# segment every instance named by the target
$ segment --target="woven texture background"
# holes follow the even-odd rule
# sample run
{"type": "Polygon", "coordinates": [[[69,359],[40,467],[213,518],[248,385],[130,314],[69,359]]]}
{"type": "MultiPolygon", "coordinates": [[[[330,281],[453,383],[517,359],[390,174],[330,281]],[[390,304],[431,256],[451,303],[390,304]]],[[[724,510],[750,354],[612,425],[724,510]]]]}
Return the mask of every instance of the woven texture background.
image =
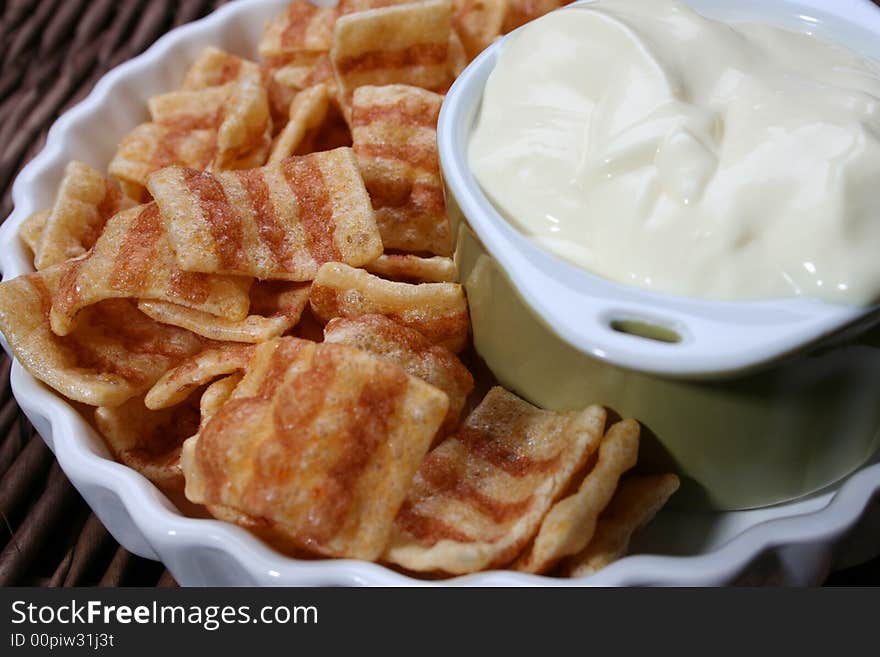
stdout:
{"type": "MultiPolygon", "coordinates": [[[[42,148],[49,127],[59,115],[85,97],[104,72],[143,51],[166,31],[207,14],[227,0],[0,0],[0,201],[0,219],[5,219],[12,211],[11,184],[20,169],[42,148]]],[[[161,564],[136,557],[117,544],[66,479],[48,448],[18,408],[9,388],[10,362],[4,353],[0,359],[0,586],[19,585],[76,586],[175,586],[174,579],[161,564]]],[[[880,559],[830,576],[828,584],[880,584],[880,559]]]]}

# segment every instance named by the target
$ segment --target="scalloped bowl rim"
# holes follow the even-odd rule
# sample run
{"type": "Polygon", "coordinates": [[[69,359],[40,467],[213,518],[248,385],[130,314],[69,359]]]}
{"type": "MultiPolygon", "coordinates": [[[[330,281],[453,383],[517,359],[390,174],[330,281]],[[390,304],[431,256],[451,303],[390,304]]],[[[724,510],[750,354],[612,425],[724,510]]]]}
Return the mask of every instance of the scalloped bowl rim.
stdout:
{"type": "MultiPolygon", "coordinates": [[[[13,359],[10,384],[17,401],[55,453],[61,468],[124,547],[142,556],[162,560],[182,584],[199,580],[181,565],[198,558],[209,561],[220,555],[224,564],[236,565],[235,583],[244,585],[343,586],[476,585],[482,586],[673,585],[715,585],[729,582],[763,551],[777,547],[834,542],[855,525],[872,496],[880,489],[880,462],[865,467],[833,489],[811,499],[806,511],[801,503],[778,507],[782,512],[790,506],[793,514],[755,523],[713,550],[691,556],[632,554],[585,578],[563,579],[504,571],[491,571],[437,581],[419,580],[375,563],[345,559],[297,560],[279,553],[243,529],[223,521],[183,516],[153,484],[135,471],[112,460],[97,434],[71,404],[30,375],[13,359]]],[[[143,53],[106,73],[86,98],[59,118],[49,130],[45,147],[20,173],[13,184],[14,211],[0,228],[0,264],[5,280],[33,270],[17,237],[18,226],[34,211],[37,186],[63,164],[64,146],[84,123],[97,112],[106,112],[114,87],[156,68],[170,51],[185,42],[218,43],[217,33],[255,6],[266,12],[285,4],[284,0],[241,0],[224,6],[207,17],[168,32],[143,53]]]]}

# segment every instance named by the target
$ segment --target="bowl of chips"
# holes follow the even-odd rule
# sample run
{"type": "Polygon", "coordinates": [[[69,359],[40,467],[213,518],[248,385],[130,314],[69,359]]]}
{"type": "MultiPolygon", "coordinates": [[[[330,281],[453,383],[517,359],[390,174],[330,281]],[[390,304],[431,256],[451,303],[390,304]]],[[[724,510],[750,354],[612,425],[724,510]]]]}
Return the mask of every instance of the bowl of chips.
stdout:
{"type": "Polygon", "coordinates": [[[809,582],[820,574],[821,558],[854,526],[877,484],[876,472],[862,470],[838,489],[792,504],[751,512],[706,514],[660,510],[680,485],[675,473],[645,467],[643,426],[590,401],[561,411],[538,407],[502,387],[471,346],[471,303],[456,275],[473,255],[447,216],[434,133],[444,93],[468,60],[501,33],[561,3],[471,3],[350,0],[341,4],[256,0],[229,4],[203,20],[172,31],[142,55],[105,75],[90,95],[52,126],[46,147],[20,175],[12,191],[16,209],[0,230],[0,321],[4,347],[13,355],[12,388],[18,403],[53,450],[65,473],[119,542],[138,555],[161,560],[184,585],[410,585],[432,583],[508,585],[724,583],[772,546],[780,546],[788,582],[809,582]]]}
{"type": "MultiPolygon", "coordinates": [[[[748,509],[797,499],[841,479],[868,461],[880,445],[880,352],[877,348],[877,309],[834,305],[798,298],[777,301],[719,302],[664,295],[605,280],[544,250],[506,220],[485,195],[467,164],[467,143],[479,111],[481,93],[504,42],[494,43],[460,76],[446,97],[438,128],[440,155],[451,211],[462,226],[458,254],[459,272],[468,294],[476,349],[502,384],[539,406],[560,410],[575,407],[586,399],[596,400],[626,416],[638,417],[651,433],[648,448],[653,466],[685,475],[675,503],[703,509],[748,509]]],[[[876,57],[880,14],[871,3],[849,2],[776,3],[744,2],[729,4],[694,0],[690,5],[712,17],[773,21],[801,31],[821,29],[876,57]]]]}

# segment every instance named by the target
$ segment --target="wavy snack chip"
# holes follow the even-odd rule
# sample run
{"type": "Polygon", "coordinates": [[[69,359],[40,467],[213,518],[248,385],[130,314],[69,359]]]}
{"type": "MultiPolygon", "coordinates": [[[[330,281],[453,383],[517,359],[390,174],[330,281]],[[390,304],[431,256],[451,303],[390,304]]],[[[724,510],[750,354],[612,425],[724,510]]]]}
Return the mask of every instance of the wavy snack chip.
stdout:
{"type": "Polygon", "coordinates": [[[35,212],[25,219],[19,229],[19,237],[30,250],[32,254],[36,254],[40,244],[40,240],[52,209],[35,212]]]}
{"type": "Polygon", "coordinates": [[[633,420],[625,420],[612,426],[602,440],[595,465],[586,475],[576,492],[556,503],[545,517],[533,542],[514,564],[514,569],[534,573],[543,573],[549,571],[564,557],[577,553],[590,543],[596,527],[597,518],[614,496],[620,476],[636,464],[639,445],[639,424],[633,420]]]}
{"type": "Polygon", "coordinates": [[[200,418],[199,429],[203,428],[214,414],[215,415],[231,396],[242,379],[243,375],[238,372],[216,380],[207,387],[201,397],[199,403],[200,418]]]}
{"type": "Polygon", "coordinates": [[[284,128],[273,144],[267,164],[278,164],[283,160],[293,155],[305,140],[310,132],[314,133],[320,128],[328,114],[330,99],[327,86],[323,84],[319,84],[304,90],[297,94],[290,105],[288,120],[284,128]]]}
{"type": "Polygon", "coordinates": [[[188,499],[198,503],[217,504],[270,525],[278,537],[303,550],[327,556],[375,559],[385,546],[391,526],[413,476],[447,410],[446,395],[389,362],[344,345],[318,344],[294,338],[284,338],[258,346],[260,350],[274,346],[273,360],[285,363],[284,369],[270,368],[281,375],[265,395],[241,396],[237,391],[209,421],[196,438],[185,443],[182,459],[188,499]]]}
{"type": "Polygon", "coordinates": [[[117,212],[134,204],[123,195],[120,190],[95,169],[81,162],[73,161],[68,164],[55,201],[41,233],[35,252],[34,265],[39,270],[82,255],[93,246],[101,234],[108,219],[117,212]]]}
{"type": "Polygon", "coordinates": [[[198,396],[193,394],[193,398],[171,408],[158,411],[150,410],[145,407],[142,397],[136,397],[117,407],[100,407],[95,410],[94,417],[96,426],[114,457],[119,461],[137,471],[162,489],[183,491],[184,482],[180,461],[180,452],[183,441],[197,432],[199,424],[199,411],[198,396]]]}
{"type": "Polygon", "coordinates": [[[130,297],[168,301],[223,317],[240,320],[246,318],[249,305],[248,291],[251,279],[183,272],[178,268],[156,204],[152,203],[121,212],[110,219],[94,247],[86,256],[69,262],[52,302],[51,317],[52,330],[59,335],[65,335],[74,329],[77,314],[84,308],[105,299],[130,297]]]}
{"type": "Polygon", "coordinates": [[[552,504],[563,493],[599,443],[605,420],[605,411],[595,405],[582,412],[555,413],[538,409],[499,387],[494,387],[467,419],[457,434],[448,438],[430,452],[421,465],[405,502],[395,521],[392,539],[382,558],[410,570],[461,574],[507,565],[534,535],[552,504]]]}
{"type": "Polygon", "coordinates": [[[59,337],[50,329],[49,314],[53,297],[69,265],[65,263],[0,284],[0,329],[15,356],[28,372],[69,399],[96,406],[117,406],[150,388],[165,371],[204,348],[204,341],[188,331],[159,324],[139,312],[129,300],[119,299],[108,300],[85,309],[75,330],[65,337],[59,337]]]}
{"type": "Polygon", "coordinates": [[[425,257],[408,254],[384,254],[364,267],[367,271],[380,277],[395,281],[418,283],[454,282],[456,275],[455,265],[452,258],[439,256],[425,257]]]}
{"type": "Polygon", "coordinates": [[[326,325],[324,339],[326,343],[345,344],[373,353],[399,365],[409,374],[425,381],[446,393],[449,399],[449,410],[440,432],[441,437],[455,429],[468,396],[474,388],[473,377],[456,356],[446,348],[434,345],[419,332],[401,325],[381,315],[366,315],[352,319],[335,318],[326,325]]]}
{"type": "Polygon", "coordinates": [[[151,173],[165,167],[177,165],[200,170],[207,168],[214,159],[217,147],[216,142],[216,131],[212,129],[183,129],[160,125],[155,123],[145,123],[140,125],[122,139],[108,169],[109,174],[116,179],[127,196],[137,201],[147,201],[149,196],[146,190],[147,179],[151,173]]]}
{"type": "Polygon", "coordinates": [[[257,346],[248,344],[228,344],[202,351],[172,368],[167,369],[147,393],[144,401],[147,408],[154,410],[171,407],[183,401],[195,390],[221,376],[242,372],[254,356],[257,346]]]}
{"type": "Polygon", "coordinates": [[[296,325],[308,303],[309,295],[309,285],[279,281],[255,281],[250,290],[250,314],[242,320],[234,321],[168,302],[143,300],[138,303],[138,308],[148,316],[160,322],[185,328],[199,335],[214,341],[255,343],[278,337],[296,325]]]}
{"type": "Polygon", "coordinates": [[[376,214],[376,218],[385,248],[414,252],[429,252],[439,255],[451,255],[453,246],[450,226],[447,216],[437,148],[436,126],[443,96],[408,85],[362,86],[354,92],[352,103],[352,126],[353,148],[376,214]]]}
{"type": "Polygon", "coordinates": [[[438,283],[412,284],[388,281],[340,263],[326,263],[319,271],[312,285],[310,296],[311,309],[317,318],[325,323],[336,317],[350,318],[370,314],[382,314],[403,325],[418,331],[433,343],[459,353],[467,344],[469,327],[468,309],[462,286],[455,283],[438,283]]]}
{"type": "Polygon", "coordinates": [[[322,263],[335,260],[360,265],[372,261],[382,252],[382,244],[367,194],[351,149],[341,148],[284,160],[280,163],[246,171],[209,173],[170,167],[150,176],[149,189],[159,205],[181,270],[246,275],[259,278],[304,281],[313,279],[322,263]]]}
{"type": "Polygon", "coordinates": [[[274,129],[276,133],[281,131],[288,120],[291,104],[298,94],[305,89],[322,84],[327,85],[328,95],[335,103],[336,93],[336,84],[328,53],[317,53],[298,57],[297,59],[280,67],[267,69],[267,85],[274,129]]]}
{"type": "Polygon", "coordinates": [[[237,82],[247,77],[260,74],[260,67],[256,63],[237,56],[212,46],[208,46],[201,51],[193,63],[188,68],[181,86],[182,90],[192,91],[225,85],[231,82],[237,82]]]}
{"type": "Polygon", "coordinates": [[[460,38],[469,60],[473,59],[503,33],[503,27],[508,11],[508,4],[510,0],[454,0],[452,21],[454,29],[460,38]]]}
{"type": "Polygon", "coordinates": [[[449,58],[452,6],[450,0],[427,0],[343,15],[336,22],[330,56],[335,73],[340,101],[347,107],[356,88],[365,85],[407,84],[438,92],[445,92],[453,81],[449,58]]]}
{"type": "Polygon", "coordinates": [[[590,575],[627,554],[632,535],[652,519],[679,487],[679,478],[673,474],[631,477],[622,481],[614,497],[599,519],[591,541],[581,552],[567,560],[563,568],[565,574],[572,577],[580,577],[590,575]]]}
{"type": "Polygon", "coordinates": [[[319,7],[305,0],[294,0],[284,12],[269,21],[258,44],[258,52],[267,65],[276,68],[300,57],[305,53],[319,53],[328,51],[332,45],[333,29],[339,12],[336,8],[319,7]]]}

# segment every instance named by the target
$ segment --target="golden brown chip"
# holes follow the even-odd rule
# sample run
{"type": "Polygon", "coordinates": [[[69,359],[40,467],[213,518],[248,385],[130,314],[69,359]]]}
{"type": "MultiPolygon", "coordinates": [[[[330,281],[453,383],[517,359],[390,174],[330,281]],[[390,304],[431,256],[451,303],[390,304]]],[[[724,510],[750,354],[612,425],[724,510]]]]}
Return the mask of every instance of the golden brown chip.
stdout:
{"type": "Polygon", "coordinates": [[[235,342],[256,343],[280,336],[297,324],[309,298],[309,285],[279,281],[255,281],[250,290],[250,314],[242,321],[234,321],[168,302],[141,300],[137,307],[148,316],[160,322],[185,328],[206,338],[221,342],[235,342]]]}
{"type": "Polygon", "coordinates": [[[122,139],[115,155],[108,168],[109,174],[119,181],[120,185],[127,196],[138,201],[147,201],[149,196],[146,190],[147,179],[151,173],[165,167],[177,165],[200,170],[207,168],[214,159],[217,148],[217,135],[215,129],[179,129],[152,123],[143,123],[122,139]]]}
{"type": "Polygon", "coordinates": [[[328,97],[335,102],[336,92],[336,84],[328,53],[316,53],[298,57],[295,61],[278,68],[268,69],[267,80],[270,107],[275,131],[280,131],[287,122],[291,105],[297,94],[308,88],[321,84],[327,85],[328,97]]]}
{"type": "Polygon", "coordinates": [[[225,85],[227,83],[240,81],[243,77],[260,73],[259,67],[256,63],[231,54],[213,46],[209,46],[203,49],[187,71],[181,85],[181,89],[190,91],[225,85]]]}
{"type": "Polygon", "coordinates": [[[319,7],[305,0],[294,0],[283,13],[269,21],[258,45],[259,54],[269,66],[276,67],[281,66],[305,52],[327,52],[332,44],[333,30],[338,13],[336,8],[319,7]]]}
{"type": "Polygon", "coordinates": [[[202,349],[203,341],[188,331],[156,323],[140,313],[129,300],[109,300],[85,309],[75,330],[64,338],[56,335],[50,330],[49,317],[52,299],[69,265],[65,263],[0,284],[0,330],[18,361],[34,376],[70,399],[95,406],[117,406],[148,389],[166,370],[202,349]]]}
{"type": "Polygon", "coordinates": [[[341,15],[344,15],[376,9],[411,3],[415,0],[341,0],[338,5],[339,10],[341,15]]]}
{"type": "Polygon", "coordinates": [[[118,213],[107,222],[104,232],[86,256],[70,262],[53,298],[51,317],[52,330],[59,335],[66,335],[73,329],[78,311],[104,299],[129,297],[167,301],[238,321],[246,317],[249,305],[248,289],[252,280],[239,277],[216,276],[182,271],[178,268],[155,202],[118,213]]]}
{"type": "Polygon", "coordinates": [[[503,31],[505,33],[509,32],[521,26],[550,12],[555,10],[568,3],[566,0],[507,0],[507,10],[504,18],[503,31]]]}
{"type": "Polygon", "coordinates": [[[453,246],[450,226],[447,216],[436,141],[436,126],[443,96],[408,85],[362,86],[355,91],[352,102],[352,126],[353,148],[376,214],[376,218],[385,248],[414,252],[429,252],[441,255],[451,255],[453,246]]]}
{"type": "Polygon", "coordinates": [[[673,474],[658,475],[627,478],[623,481],[611,502],[599,519],[592,539],[584,550],[567,560],[564,569],[565,574],[572,577],[580,577],[590,575],[625,555],[628,550],[631,537],[639,529],[649,523],[679,486],[679,478],[673,474]]]}
{"type": "Polygon", "coordinates": [[[395,520],[392,538],[383,558],[408,570],[461,574],[507,565],[534,535],[552,504],[561,495],[598,445],[605,422],[605,411],[596,405],[578,413],[554,413],[538,409],[499,387],[492,389],[483,401],[466,420],[458,434],[447,439],[428,454],[421,466],[400,512],[395,520]]]}
{"type": "Polygon", "coordinates": [[[194,395],[192,399],[168,409],[157,411],[146,409],[142,397],[134,398],[122,405],[114,408],[100,407],[95,410],[94,418],[96,426],[114,457],[119,461],[137,471],[162,489],[183,491],[184,481],[180,463],[180,452],[183,441],[197,432],[199,424],[198,396],[194,395]]]}
{"type": "Polygon", "coordinates": [[[266,393],[247,397],[238,394],[245,380],[194,440],[185,443],[182,459],[188,499],[198,503],[218,504],[270,525],[276,533],[294,545],[320,555],[369,559],[378,557],[387,541],[393,519],[406,494],[408,486],[447,410],[446,395],[390,362],[340,344],[317,344],[292,337],[258,345],[257,350],[271,349],[273,362],[260,386],[266,393]]]}
{"type": "Polygon", "coordinates": [[[168,369],[155,383],[146,395],[145,400],[146,407],[155,410],[171,407],[183,401],[196,389],[211,382],[221,376],[243,371],[255,353],[255,345],[234,344],[221,346],[203,351],[182,362],[172,369],[168,369]]]}
{"type": "Polygon", "coordinates": [[[199,429],[203,428],[214,414],[215,415],[231,396],[233,392],[242,379],[242,373],[235,373],[215,381],[209,385],[201,396],[199,404],[200,416],[199,429]]]}
{"type": "Polygon", "coordinates": [[[468,310],[463,288],[456,283],[427,283],[417,285],[388,281],[340,263],[326,263],[319,271],[313,283],[310,295],[310,304],[313,312],[319,320],[326,322],[336,317],[352,318],[368,314],[382,314],[403,325],[418,331],[432,342],[459,353],[467,344],[469,325],[468,310]]]}
{"type": "Polygon", "coordinates": [[[469,62],[466,50],[458,34],[454,30],[450,32],[448,64],[448,69],[452,78],[457,78],[467,66],[469,62]]]}
{"type": "Polygon", "coordinates": [[[374,260],[382,251],[382,244],[367,194],[351,149],[340,149],[289,158],[280,163],[246,171],[210,173],[172,167],[157,172],[150,177],[149,190],[158,203],[181,269],[188,271],[250,275],[262,279],[311,280],[322,263],[330,261],[346,262],[357,266],[374,260]]]}
{"type": "Polygon", "coordinates": [[[373,353],[399,365],[409,374],[425,381],[446,393],[449,399],[449,409],[441,430],[440,437],[453,431],[457,426],[467,398],[474,386],[473,377],[456,356],[446,348],[434,345],[420,333],[399,324],[381,315],[366,315],[353,319],[336,318],[330,321],[325,328],[325,342],[345,344],[373,353]]]}
{"type": "Polygon", "coordinates": [[[546,573],[564,557],[577,553],[590,543],[596,527],[597,518],[613,497],[621,475],[636,464],[639,444],[639,424],[633,420],[625,420],[612,426],[601,441],[596,464],[583,480],[577,492],[557,502],[544,518],[539,531],[532,544],[514,564],[516,570],[534,573],[546,573]]]}
{"type": "Polygon", "coordinates": [[[407,84],[438,92],[445,92],[453,81],[449,63],[449,47],[451,28],[452,0],[428,0],[350,14],[340,17],[336,23],[330,57],[334,69],[340,97],[344,106],[348,106],[355,88],[366,85],[407,84]]]}
{"type": "Polygon", "coordinates": [[[430,257],[424,257],[408,254],[384,254],[364,267],[368,272],[389,280],[420,283],[453,282],[456,276],[454,261],[450,258],[438,256],[430,257]]]}
{"type": "Polygon", "coordinates": [[[245,70],[238,80],[223,85],[194,90],[175,91],[150,98],[148,105],[153,122],[181,132],[196,130],[216,130],[216,151],[211,166],[216,169],[248,169],[264,164],[270,148],[272,129],[268,98],[260,70],[254,68],[245,70]]]}
{"type": "Polygon", "coordinates": [[[39,270],[82,255],[95,244],[109,218],[119,210],[131,207],[132,202],[123,196],[119,189],[107,180],[101,173],[84,163],[73,161],[67,165],[54,205],[44,227],[34,259],[35,268],[39,270]]]}
{"type": "Polygon", "coordinates": [[[19,236],[21,239],[34,255],[37,253],[45,227],[52,210],[43,210],[30,215],[22,224],[19,229],[19,236]]]}
{"type": "Polygon", "coordinates": [[[288,121],[285,127],[274,143],[267,164],[278,164],[295,153],[310,131],[314,132],[321,126],[327,115],[330,100],[326,84],[320,84],[304,90],[296,95],[290,106],[288,121]]]}
{"type": "Polygon", "coordinates": [[[469,59],[473,59],[503,33],[503,28],[508,9],[509,0],[453,0],[453,26],[461,40],[469,59]]]}

